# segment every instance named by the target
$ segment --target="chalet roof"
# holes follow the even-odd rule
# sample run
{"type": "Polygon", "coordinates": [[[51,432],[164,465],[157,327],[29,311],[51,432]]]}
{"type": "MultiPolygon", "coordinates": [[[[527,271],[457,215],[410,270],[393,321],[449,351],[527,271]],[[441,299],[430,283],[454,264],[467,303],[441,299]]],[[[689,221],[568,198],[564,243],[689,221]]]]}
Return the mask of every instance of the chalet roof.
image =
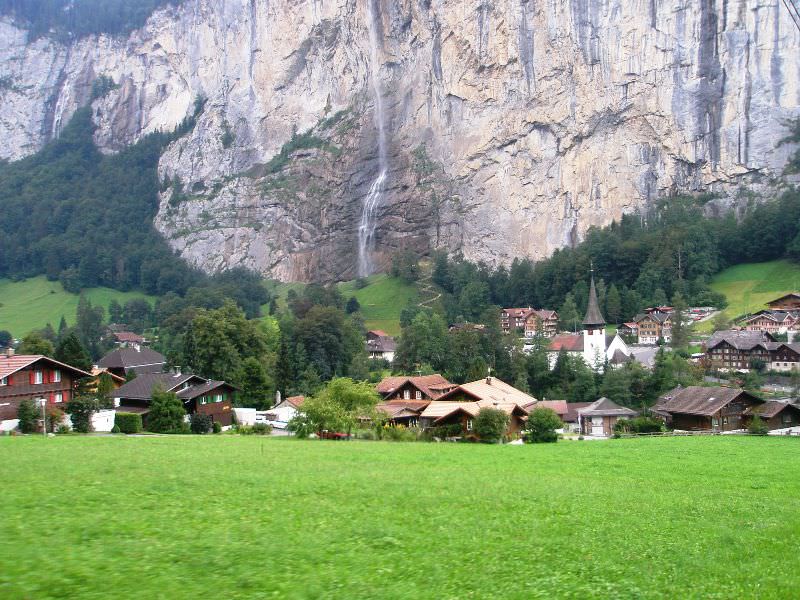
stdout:
{"type": "Polygon", "coordinates": [[[438,400],[446,400],[449,398],[457,396],[460,392],[464,392],[477,401],[486,401],[494,403],[513,403],[521,407],[537,401],[537,399],[524,392],[523,392],[495,377],[489,377],[484,379],[463,384],[454,388],[447,393],[438,398],[438,400]]]}
{"type": "Polygon", "coordinates": [[[382,330],[371,330],[367,333],[378,337],[392,337],[389,334],[382,330]]]}
{"type": "Polygon", "coordinates": [[[513,318],[523,318],[528,316],[533,310],[530,306],[526,308],[506,308],[502,309],[502,312],[507,314],[513,318]]]}
{"type": "Polygon", "coordinates": [[[671,319],[672,314],[658,311],[653,311],[641,316],[641,318],[637,320],[640,322],[645,319],[651,319],[657,322],[662,324],[671,319]]]}
{"type": "Polygon", "coordinates": [[[621,365],[626,363],[635,361],[635,357],[627,355],[619,349],[616,349],[609,363],[616,365],[621,365]]]}
{"type": "Polygon", "coordinates": [[[477,416],[481,409],[490,408],[505,411],[508,415],[516,414],[523,417],[529,413],[515,402],[496,402],[485,400],[476,402],[436,401],[432,401],[421,413],[419,417],[433,419],[435,423],[458,412],[464,412],[472,417],[477,416]]]}
{"type": "Polygon", "coordinates": [[[390,418],[409,417],[418,416],[426,408],[429,403],[427,402],[420,402],[421,406],[414,407],[412,406],[408,406],[402,403],[384,402],[376,405],[376,410],[383,412],[390,418]]]}
{"type": "Polygon", "coordinates": [[[115,349],[107,354],[98,362],[98,366],[102,368],[107,368],[133,370],[139,373],[149,373],[160,372],[166,363],[166,358],[161,354],[147,347],[135,348],[128,347],[115,349]]]}
{"type": "Polygon", "coordinates": [[[714,333],[706,343],[706,349],[712,349],[723,343],[727,343],[734,348],[740,350],[750,350],[761,344],[765,348],[764,344],[771,342],[775,342],[775,338],[768,332],[758,331],[722,330],[714,333]]]}
{"type": "Polygon", "coordinates": [[[769,419],[774,417],[783,411],[786,410],[800,414],[800,407],[797,406],[786,401],[772,400],[761,404],[748,407],[744,412],[745,415],[757,415],[763,418],[769,419]]]}
{"type": "Polygon", "coordinates": [[[578,411],[587,407],[591,405],[591,402],[576,402],[574,403],[567,403],[567,411],[562,420],[569,423],[574,423],[578,421],[578,411]]]}
{"type": "Polygon", "coordinates": [[[429,398],[436,399],[456,386],[438,374],[419,376],[412,377],[406,376],[396,376],[384,378],[376,387],[377,392],[385,396],[392,393],[404,385],[408,382],[428,396],[429,398]]]}
{"type": "Polygon", "coordinates": [[[117,332],[114,332],[114,336],[118,342],[137,343],[144,343],[145,339],[144,337],[135,333],[128,331],[121,331],[117,332]]]}
{"type": "Polygon", "coordinates": [[[396,344],[395,339],[389,336],[380,336],[382,337],[371,338],[366,341],[366,347],[368,351],[377,352],[394,352],[396,348],[396,344]]]}
{"type": "Polygon", "coordinates": [[[783,300],[789,299],[793,299],[800,300],[800,292],[791,292],[768,302],[767,304],[770,305],[777,303],[783,300]]]}
{"type": "Polygon", "coordinates": [[[305,397],[301,395],[297,396],[287,397],[284,401],[289,404],[295,408],[299,408],[305,402],[305,397]]]}
{"type": "Polygon", "coordinates": [[[719,386],[711,387],[690,386],[685,388],[679,386],[659,398],[653,409],[663,413],[674,413],[710,416],[734,400],[744,395],[760,403],[762,401],[742,389],[719,386]]]}
{"type": "Polygon", "coordinates": [[[187,401],[200,397],[220,388],[225,388],[233,392],[236,388],[229,384],[223,381],[208,380],[206,382],[193,385],[185,389],[178,391],[176,395],[181,399],[187,401]]]}
{"type": "MultiPolygon", "coordinates": [[[[558,352],[563,349],[567,352],[584,352],[584,338],[583,333],[576,333],[574,334],[562,334],[551,337],[548,351],[553,352],[558,352]]],[[[616,335],[605,333],[605,348],[608,349],[614,340],[616,335]]]]}
{"type": "Polygon", "coordinates": [[[544,309],[540,309],[535,311],[541,320],[550,320],[559,318],[555,310],[544,309]]]}
{"type": "Polygon", "coordinates": [[[84,371],[43,355],[16,355],[9,356],[4,354],[0,356],[0,378],[5,378],[20,370],[30,366],[40,361],[46,362],[49,366],[67,370],[80,377],[89,377],[90,373],[84,371]]]}
{"type": "Polygon", "coordinates": [[[569,409],[567,401],[563,400],[543,400],[539,401],[535,401],[521,407],[530,413],[534,410],[541,408],[548,408],[554,411],[562,418],[566,415],[569,409]]]}
{"type": "Polygon", "coordinates": [[[619,405],[607,398],[603,397],[576,412],[582,417],[603,416],[610,416],[633,417],[637,416],[637,412],[631,409],[619,405]]]}
{"type": "Polygon", "coordinates": [[[592,274],[587,311],[582,325],[589,326],[598,326],[605,325],[605,320],[600,310],[596,292],[596,288],[593,275],[592,274]]]}
{"type": "Polygon", "coordinates": [[[621,327],[626,327],[630,329],[638,329],[638,323],[634,322],[626,322],[621,325],[621,327]]]}
{"type": "Polygon", "coordinates": [[[94,377],[98,377],[101,375],[106,374],[110,376],[114,380],[118,382],[124,383],[126,380],[122,377],[111,372],[106,369],[95,367],[93,367],[90,374],[94,377]]]}
{"type": "Polygon", "coordinates": [[[190,385],[197,385],[207,382],[202,378],[192,374],[154,373],[144,373],[139,375],[113,392],[113,397],[123,399],[151,400],[153,392],[155,388],[160,386],[165,391],[172,391],[186,383],[190,385]]]}

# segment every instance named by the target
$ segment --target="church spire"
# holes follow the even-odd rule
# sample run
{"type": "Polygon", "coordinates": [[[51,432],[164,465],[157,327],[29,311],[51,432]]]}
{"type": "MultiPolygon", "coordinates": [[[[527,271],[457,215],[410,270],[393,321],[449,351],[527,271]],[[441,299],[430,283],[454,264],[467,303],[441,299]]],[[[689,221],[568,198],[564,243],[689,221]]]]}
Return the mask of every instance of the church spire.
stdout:
{"type": "Polygon", "coordinates": [[[586,315],[583,321],[584,328],[589,329],[597,327],[602,327],[605,325],[605,321],[600,309],[597,295],[592,266],[591,273],[591,280],[588,305],[586,315]]]}

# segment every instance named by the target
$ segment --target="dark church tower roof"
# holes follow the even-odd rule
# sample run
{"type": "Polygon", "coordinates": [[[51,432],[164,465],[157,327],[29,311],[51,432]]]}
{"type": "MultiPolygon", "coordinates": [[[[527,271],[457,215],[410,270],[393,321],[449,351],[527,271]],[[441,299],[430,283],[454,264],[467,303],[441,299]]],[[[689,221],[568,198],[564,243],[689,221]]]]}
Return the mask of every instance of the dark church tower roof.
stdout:
{"type": "Polygon", "coordinates": [[[583,321],[583,324],[586,329],[605,326],[605,322],[604,318],[599,307],[594,278],[592,272],[588,305],[586,315],[583,321]]]}

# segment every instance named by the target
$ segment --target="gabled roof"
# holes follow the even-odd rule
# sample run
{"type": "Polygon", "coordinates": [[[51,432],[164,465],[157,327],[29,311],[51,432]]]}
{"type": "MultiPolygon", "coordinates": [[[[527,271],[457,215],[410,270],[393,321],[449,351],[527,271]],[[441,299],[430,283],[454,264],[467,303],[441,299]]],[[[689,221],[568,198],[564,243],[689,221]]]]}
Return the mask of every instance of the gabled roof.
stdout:
{"type": "Polygon", "coordinates": [[[389,334],[382,330],[369,330],[371,331],[367,331],[368,335],[371,334],[377,337],[392,337],[389,334]]]}
{"type": "Polygon", "coordinates": [[[540,401],[536,401],[523,406],[521,407],[530,413],[534,410],[541,408],[547,408],[552,410],[562,418],[568,413],[568,403],[564,400],[544,400],[540,401]]]}
{"type": "Polygon", "coordinates": [[[144,373],[139,375],[113,392],[113,397],[123,399],[150,400],[153,392],[156,387],[160,387],[165,391],[174,391],[185,383],[191,386],[205,383],[207,380],[198,376],[190,374],[156,373],[144,373]]]}
{"type": "Polygon", "coordinates": [[[98,366],[102,368],[107,368],[131,370],[135,370],[143,368],[156,368],[160,371],[166,363],[166,358],[158,352],[146,347],[141,347],[140,349],[130,348],[119,348],[112,351],[107,354],[98,362],[98,366]]]}
{"type": "Polygon", "coordinates": [[[782,412],[786,410],[800,414],[800,407],[797,406],[788,402],[775,400],[771,401],[768,401],[761,404],[748,407],[744,412],[745,415],[757,415],[763,418],[769,419],[774,417],[782,412]]]}
{"type": "Polygon", "coordinates": [[[567,403],[567,411],[565,415],[562,419],[564,422],[573,423],[578,422],[578,411],[587,407],[591,405],[591,402],[577,402],[573,403],[567,403]]]}
{"type": "Polygon", "coordinates": [[[424,405],[416,408],[405,405],[401,403],[384,402],[376,405],[376,410],[383,412],[390,418],[412,417],[419,416],[420,414],[429,403],[420,403],[424,405]]]}
{"type": "Polygon", "coordinates": [[[216,381],[210,380],[203,383],[196,384],[177,392],[176,395],[181,399],[185,401],[191,400],[202,396],[221,388],[225,388],[231,391],[235,391],[235,387],[223,381],[216,381]]]}
{"type": "Polygon", "coordinates": [[[750,350],[760,345],[766,349],[768,347],[763,344],[776,341],[774,337],[767,332],[757,331],[721,330],[713,334],[706,344],[706,349],[712,349],[725,342],[737,350],[750,350]]]}
{"type": "Polygon", "coordinates": [[[381,337],[366,339],[366,347],[368,351],[377,352],[394,352],[396,349],[396,343],[394,338],[387,336],[381,336],[381,337]]]}
{"type": "Polygon", "coordinates": [[[421,391],[430,398],[435,399],[456,386],[438,374],[410,377],[408,376],[397,376],[384,378],[376,387],[377,392],[385,396],[392,393],[404,385],[408,382],[421,391]]]}
{"type": "Polygon", "coordinates": [[[522,391],[517,389],[510,385],[495,377],[478,380],[460,385],[443,395],[437,399],[443,401],[453,397],[458,396],[459,392],[463,392],[477,401],[486,401],[496,403],[510,403],[522,406],[538,401],[537,399],[522,391]]]}
{"type": "Polygon", "coordinates": [[[299,408],[305,402],[305,397],[300,395],[301,396],[294,396],[286,398],[285,402],[289,404],[295,408],[299,408]]]}
{"type": "Polygon", "coordinates": [[[578,410],[578,414],[583,417],[602,416],[610,416],[633,417],[637,416],[637,412],[631,409],[619,405],[607,398],[603,397],[590,404],[586,407],[578,410]]]}
{"type": "Polygon", "coordinates": [[[760,399],[741,389],[720,386],[714,387],[689,386],[685,388],[678,387],[661,396],[653,409],[663,413],[670,413],[691,414],[705,416],[710,416],[740,396],[744,396],[756,402],[762,402],[760,399]]]}
{"type": "Polygon", "coordinates": [[[800,300],[800,292],[791,292],[768,302],[767,305],[771,305],[786,299],[790,299],[800,300]]]}
{"type": "Polygon", "coordinates": [[[143,336],[137,334],[129,331],[122,331],[118,332],[114,332],[114,336],[118,342],[126,343],[144,343],[145,340],[143,336]]]}
{"type": "Polygon", "coordinates": [[[110,372],[108,369],[104,369],[96,367],[93,367],[90,374],[94,377],[98,377],[105,374],[111,377],[111,379],[120,383],[125,383],[126,379],[120,376],[110,372]]]}
{"type": "Polygon", "coordinates": [[[426,418],[439,419],[450,415],[455,412],[462,411],[466,412],[472,416],[476,416],[480,409],[476,402],[432,401],[422,412],[420,416],[426,418]]]}
{"type": "Polygon", "coordinates": [[[562,334],[554,336],[550,341],[549,351],[556,352],[563,350],[567,352],[584,352],[584,338],[583,334],[562,334]]]}
{"type": "Polygon", "coordinates": [[[89,377],[90,373],[84,371],[43,355],[16,355],[8,356],[4,354],[0,356],[0,378],[4,378],[39,361],[43,361],[47,363],[52,367],[57,367],[71,372],[80,377],[89,377]]]}

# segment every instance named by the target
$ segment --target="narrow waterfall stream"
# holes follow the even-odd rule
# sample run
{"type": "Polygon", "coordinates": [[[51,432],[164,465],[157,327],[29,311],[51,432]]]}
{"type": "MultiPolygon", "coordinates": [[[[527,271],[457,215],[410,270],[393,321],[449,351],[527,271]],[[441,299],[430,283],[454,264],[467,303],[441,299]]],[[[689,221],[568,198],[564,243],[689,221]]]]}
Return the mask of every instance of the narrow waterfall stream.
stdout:
{"type": "Polygon", "coordinates": [[[384,102],[379,74],[380,68],[380,46],[383,33],[378,0],[367,0],[368,8],[368,29],[371,54],[370,59],[371,80],[374,99],[376,125],[378,136],[378,174],[364,199],[358,233],[358,277],[367,277],[375,270],[372,256],[375,246],[375,237],[378,211],[382,203],[388,168],[387,145],[385,127],[384,102]]]}

